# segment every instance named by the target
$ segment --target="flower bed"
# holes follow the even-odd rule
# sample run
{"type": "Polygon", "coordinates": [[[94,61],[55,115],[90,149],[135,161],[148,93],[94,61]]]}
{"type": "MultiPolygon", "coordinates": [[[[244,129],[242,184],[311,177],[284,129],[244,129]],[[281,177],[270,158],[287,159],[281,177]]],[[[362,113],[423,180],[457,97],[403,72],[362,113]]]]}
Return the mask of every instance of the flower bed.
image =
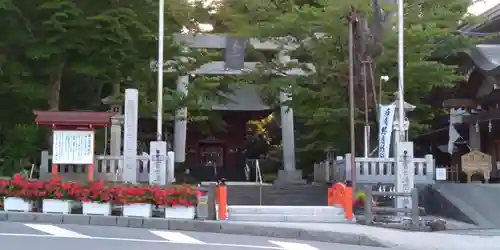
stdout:
{"type": "MultiPolygon", "coordinates": [[[[189,185],[160,187],[161,186],[119,184],[115,183],[109,184],[99,181],[88,183],[83,183],[67,181],[60,179],[54,179],[46,181],[29,180],[18,174],[9,180],[0,180],[0,196],[5,197],[16,197],[31,202],[36,200],[59,201],[64,201],[66,205],[75,202],[82,202],[87,209],[83,214],[96,214],[109,215],[111,204],[121,204],[125,206],[135,204],[147,204],[152,206],[171,207],[192,207],[196,206],[198,192],[197,188],[189,185]]],[[[66,213],[66,211],[58,210],[57,213],[66,213]]]]}

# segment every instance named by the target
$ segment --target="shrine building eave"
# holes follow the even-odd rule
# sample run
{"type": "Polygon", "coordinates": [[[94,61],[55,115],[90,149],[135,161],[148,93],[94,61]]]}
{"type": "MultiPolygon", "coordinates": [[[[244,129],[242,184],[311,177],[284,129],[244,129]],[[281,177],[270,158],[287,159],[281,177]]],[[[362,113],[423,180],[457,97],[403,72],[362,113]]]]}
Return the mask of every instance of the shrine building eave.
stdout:
{"type": "Polygon", "coordinates": [[[37,125],[48,126],[80,127],[106,127],[111,125],[111,117],[116,114],[112,112],[99,112],[77,111],[39,111],[35,110],[33,112],[36,117],[35,121],[37,125]]]}
{"type": "Polygon", "coordinates": [[[480,70],[483,74],[492,76],[496,76],[500,75],[500,44],[480,44],[473,47],[472,49],[468,50],[459,51],[458,54],[461,57],[471,61],[476,68],[480,70]]]}

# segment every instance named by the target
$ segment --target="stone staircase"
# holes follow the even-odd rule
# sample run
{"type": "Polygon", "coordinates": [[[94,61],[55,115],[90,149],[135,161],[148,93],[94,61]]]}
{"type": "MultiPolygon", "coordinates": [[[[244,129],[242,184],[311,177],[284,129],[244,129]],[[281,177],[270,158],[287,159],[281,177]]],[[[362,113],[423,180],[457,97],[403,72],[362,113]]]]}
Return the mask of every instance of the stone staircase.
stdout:
{"type": "Polygon", "coordinates": [[[347,221],[344,217],[344,212],[342,208],[328,206],[328,186],[320,185],[228,185],[228,220],[233,221],[275,222],[307,222],[338,223],[347,221]]]}
{"type": "Polygon", "coordinates": [[[284,206],[327,206],[328,202],[327,193],[328,195],[328,186],[320,185],[228,185],[228,205],[245,205],[284,206]]]}

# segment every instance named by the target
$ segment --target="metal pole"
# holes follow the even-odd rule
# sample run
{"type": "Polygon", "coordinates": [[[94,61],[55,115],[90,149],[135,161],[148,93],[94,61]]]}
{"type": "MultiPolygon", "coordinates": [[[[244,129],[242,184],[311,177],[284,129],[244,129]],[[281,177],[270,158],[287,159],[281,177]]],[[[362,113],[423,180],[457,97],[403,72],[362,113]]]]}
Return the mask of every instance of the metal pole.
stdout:
{"type": "Polygon", "coordinates": [[[355,190],[356,184],[356,176],[355,151],[355,122],[354,85],[354,40],[353,27],[355,20],[351,19],[353,18],[352,12],[349,21],[349,80],[349,101],[350,123],[350,141],[351,159],[345,159],[351,161],[351,175],[353,195],[357,192],[355,190]]]}
{"type": "Polygon", "coordinates": [[[369,120],[368,99],[367,85],[366,76],[366,62],[362,62],[363,74],[363,79],[364,99],[364,107],[365,115],[364,136],[364,157],[368,157],[369,155],[369,145],[370,131],[369,120]]]}
{"type": "Polygon", "coordinates": [[[364,187],[365,191],[364,209],[365,213],[365,225],[369,225],[373,224],[373,213],[372,209],[373,191],[372,186],[368,185],[364,187]]]}
{"type": "Polygon", "coordinates": [[[159,0],[159,19],[158,23],[159,27],[158,34],[158,61],[157,76],[158,80],[157,85],[157,141],[162,141],[162,134],[163,112],[163,83],[164,53],[164,0],[159,0]]]}
{"type": "Polygon", "coordinates": [[[399,141],[405,141],[404,130],[404,0],[398,0],[398,77],[399,81],[398,92],[398,107],[399,129],[399,141]]]}

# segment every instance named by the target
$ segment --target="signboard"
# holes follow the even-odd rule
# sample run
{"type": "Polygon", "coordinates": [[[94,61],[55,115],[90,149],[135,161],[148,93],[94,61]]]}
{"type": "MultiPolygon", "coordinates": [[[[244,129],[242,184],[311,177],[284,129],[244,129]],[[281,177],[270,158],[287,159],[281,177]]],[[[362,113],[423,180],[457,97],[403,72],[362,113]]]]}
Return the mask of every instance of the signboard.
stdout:
{"type": "MultiPolygon", "coordinates": [[[[414,155],[413,146],[413,142],[396,142],[400,145],[396,149],[395,160],[399,161],[396,167],[396,191],[399,192],[410,193],[412,188],[414,188],[414,173],[415,169],[413,159],[414,155]]],[[[411,208],[412,204],[411,201],[411,197],[405,196],[407,197],[397,197],[397,208],[411,208]]]]}
{"type": "Polygon", "coordinates": [[[52,163],[55,164],[85,164],[83,165],[93,164],[94,160],[94,131],[85,131],[63,130],[55,130],[53,133],[53,148],[52,150],[53,154],[52,163]]]}
{"type": "Polygon", "coordinates": [[[152,141],[150,144],[150,164],[149,183],[159,185],[166,185],[167,181],[166,179],[167,175],[166,169],[167,167],[167,143],[164,141],[152,141]]]}
{"type": "Polygon", "coordinates": [[[138,172],[137,163],[137,142],[138,120],[138,89],[125,89],[125,98],[124,121],[124,140],[123,151],[124,159],[123,180],[121,181],[132,183],[137,183],[138,172]]]}
{"type": "Polygon", "coordinates": [[[379,136],[378,134],[379,142],[379,158],[389,158],[389,153],[390,149],[391,139],[393,128],[393,124],[395,112],[395,104],[389,105],[380,105],[379,129],[379,136]]]}
{"type": "Polygon", "coordinates": [[[490,179],[490,173],[492,169],[492,160],[490,155],[483,153],[479,151],[473,151],[468,153],[461,156],[462,168],[463,172],[467,175],[468,182],[471,182],[471,176],[477,173],[482,175],[486,181],[490,179]]]}

